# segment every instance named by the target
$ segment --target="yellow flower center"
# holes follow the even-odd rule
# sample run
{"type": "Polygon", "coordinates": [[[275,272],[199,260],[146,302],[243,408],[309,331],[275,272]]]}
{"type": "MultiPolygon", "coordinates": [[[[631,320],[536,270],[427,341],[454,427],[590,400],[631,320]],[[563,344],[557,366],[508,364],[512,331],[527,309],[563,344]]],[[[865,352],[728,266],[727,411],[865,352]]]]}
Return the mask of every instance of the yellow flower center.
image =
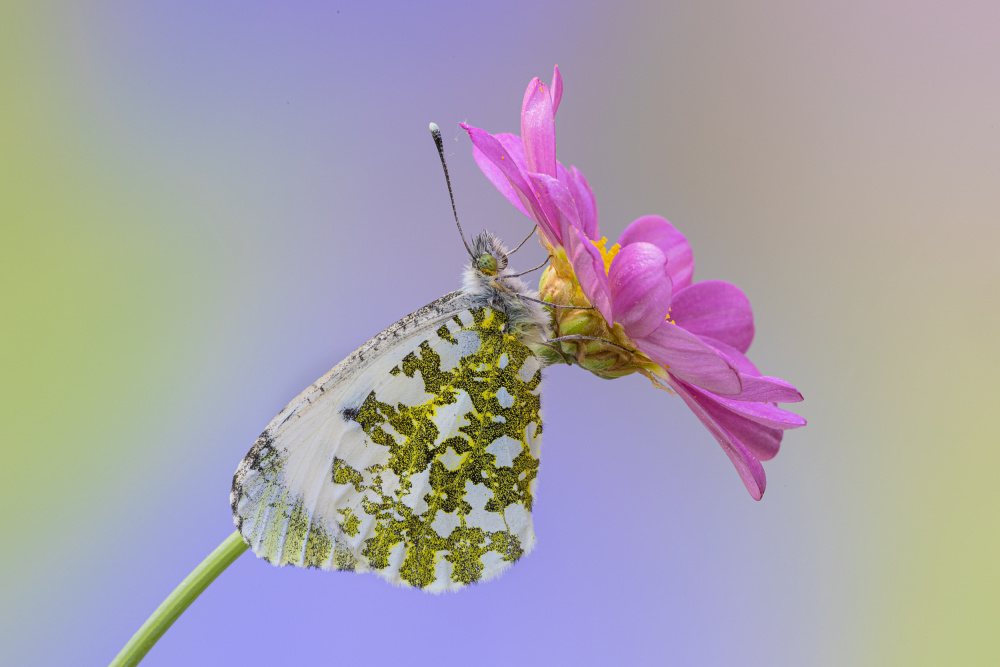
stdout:
{"type": "Polygon", "coordinates": [[[608,240],[606,237],[602,237],[598,242],[591,241],[601,254],[605,265],[605,272],[609,273],[610,266],[614,258],[621,249],[620,245],[616,243],[609,249],[606,248],[608,240]]]}

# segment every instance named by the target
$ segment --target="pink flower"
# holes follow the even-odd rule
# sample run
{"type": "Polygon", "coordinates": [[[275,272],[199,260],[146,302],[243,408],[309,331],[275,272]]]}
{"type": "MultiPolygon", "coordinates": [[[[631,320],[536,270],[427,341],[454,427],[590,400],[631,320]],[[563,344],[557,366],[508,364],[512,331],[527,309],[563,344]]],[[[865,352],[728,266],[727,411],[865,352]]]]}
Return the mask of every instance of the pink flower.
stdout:
{"type": "MultiPolygon", "coordinates": [[[[735,466],[748,491],[759,501],[767,483],[761,462],[777,455],[784,430],[804,426],[806,420],[774,405],[804,400],[794,387],[780,378],[762,376],[745,354],[754,338],[754,319],[749,300],[737,286],[721,281],[692,282],[694,264],[689,242],[663,218],[648,215],[633,222],[620,237],[621,248],[610,265],[609,278],[615,321],[621,323],[643,353],[667,370],[666,383],[676,391],[717,440],[735,466]],[[663,256],[664,279],[647,288],[649,269],[663,256]],[[664,320],[653,320],[666,308],[670,315],[664,320]],[[715,360],[725,361],[725,368],[715,360]],[[704,347],[715,353],[715,359],[704,347]]],[[[594,284],[591,289],[603,289],[602,285],[594,284]]]]}
{"type": "Polygon", "coordinates": [[[592,304],[611,302],[611,322],[621,325],[640,351],[666,371],[665,382],[676,391],[722,446],[753,498],[760,500],[767,484],[761,461],[776,456],[784,430],[806,425],[802,418],[773,404],[802,401],[801,393],[782,379],[762,376],[745,355],[754,337],[753,315],[749,301],[740,288],[723,281],[692,282],[694,263],[691,248],[684,236],[660,216],[643,216],[629,225],[620,238],[620,248],[611,260],[607,274],[588,270],[580,288],[592,304]]]}
{"type": "Polygon", "coordinates": [[[536,76],[529,84],[523,99],[521,121],[521,137],[507,133],[492,135],[485,131],[465,124],[460,124],[469,134],[473,144],[473,156],[485,175],[512,204],[535,221],[550,246],[558,246],[562,238],[556,205],[545,189],[540,190],[537,184],[539,179],[551,179],[559,190],[572,200],[576,219],[585,235],[597,239],[597,211],[594,196],[582,174],[572,166],[568,170],[556,160],[555,124],[554,119],[562,96],[562,79],[557,65],[554,69],[551,87],[546,86],[536,76]]]}
{"type": "MultiPolygon", "coordinates": [[[[530,82],[522,104],[521,135],[493,134],[463,124],[474,144],[473,154],[482,171],[513,204],[536,222],[555,259],[541,280],[544,295],[547,281],[560,284],[559,290],[549,290],[570,305],[578,291],[600,313],[601,322],[583,322],[638,351],[609,367],[607,354],[623,356],[618,350],[587,348],[605,356],[589,370],[609,378],[638,371],[676,391],[723,447],[753,498],[761,499],[766,481],[761,461],[775,457],[784,430],[805,425],[805,419],[777,407],[774,403],[802,401],[802,396],[793,386],[778,378],[762,376],[745,355],[754,335],[753,313],[746,295],[734,285],[720,281],[693,282],[694,258],[686,238],[661,216],[644,216],[629,224],[615,247],[605,250],[606,239],[600,239],[595,198],[583,175],[573,167],[566,169],[555,160],[554,117],[562,95],[562,78],[555,68],[551,90],[535,78],[530,82]]],[[[555,317],[557,335],[564,320],[559,313],[555,317]]],[[[586,367],[587,360],[581,351],[576,361],[586,367]]],[[[578,331],[580,316],[572,321],[578,331]]]]}

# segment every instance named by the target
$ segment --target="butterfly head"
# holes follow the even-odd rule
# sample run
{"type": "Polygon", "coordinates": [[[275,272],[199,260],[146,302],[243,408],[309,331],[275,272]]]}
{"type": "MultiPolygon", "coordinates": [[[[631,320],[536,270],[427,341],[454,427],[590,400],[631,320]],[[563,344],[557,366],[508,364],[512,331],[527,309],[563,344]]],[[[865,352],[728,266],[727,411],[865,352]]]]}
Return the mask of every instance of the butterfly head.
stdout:
{"type": "Polygon", "coordinates": [[[488,232],[483,232],[473,240],[472,265],[473,270],[486,277],[495,277],[506,269],[508,262],[508,254],[506,249],[497,237],[488,232]]]}
{"type": "Polygon", "coordinates": [[[476,265],[478,270],[488,275],[494,275],[497,273],[498,265],[495,257],[487,253],[482,253],[477,259],[476,265]]]}
{"type": "Polygon", "coordinates": [[[470,262],[464,272],[464,285],[467,291],[484,297],[492,304],[514,300],[518,300],[514,295],[527,289],[519,279],[508,271],[508,251],[498,237],[485,230],[472,240],[470,251],[470,262]]]}
{"type": "Polygon", "coordinates": [[[499,239],[489,232],[483,232],[473,240],[470,250],[471,260],[464,273],[464,291],[478,303],[503,313],[507,319],[509,330],[526,344],[545,340],[549,329],[550,315],[536,301],[538,297],[537,292],[529,288],[513,271],[508,269],[508,251],[499,239]],[[531,300],[522,299],[528,296],[531,300]]]}

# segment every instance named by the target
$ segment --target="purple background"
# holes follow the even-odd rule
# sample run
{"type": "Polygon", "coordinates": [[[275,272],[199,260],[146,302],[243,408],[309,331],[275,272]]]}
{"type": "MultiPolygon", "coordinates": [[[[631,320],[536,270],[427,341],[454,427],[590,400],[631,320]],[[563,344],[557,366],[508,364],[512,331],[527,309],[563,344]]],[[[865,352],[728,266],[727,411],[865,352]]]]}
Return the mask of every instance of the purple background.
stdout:
{"type": "MultiPolygon", "coordinates": [[[[446,3],[10,3],[0,10],[0,73],[5,114],[0,131],[3,423],[0,662],[14,665],[106,664],[169,591],[233,529],[227,500],[232,472],[263,427],[297,392],[390,322],[457,287],[463,256],[427,123],[443,127],[460,216],[471,233],[487,227],[516,244],[529,224],[480,174],[458,122],[518,133],[521,96],[529,79],[561,66],[566,86],[557,124],[560,160],[584,171],[597,195],[602,229],[612,240],[640,214],[663,214],[689,237],[697,260],[696,278],[734,281],[751,296],[758,323],[751,356],[765,372],[786,378],[803,390],[808,428],[788,433],[761,503],[752,502],[719,446],[681,403],[636,376],[609,383],[574,368],[552,368],[545,380],[546,435],[535,516],[538,549],[499,580],[457,594],[434,596],[392,588],[376,577],[281,569],[244,555],[216,581],[147,655],[147,665],[382,664],[713,664],[774,665],[997,664],[1000,532],[996,503],[997,307],[1000,188],[1000,10],[995,2],[846,2],[446,3]]],[[[544,257],[534,244],[513,262],[525,269],[544,257]]]]}

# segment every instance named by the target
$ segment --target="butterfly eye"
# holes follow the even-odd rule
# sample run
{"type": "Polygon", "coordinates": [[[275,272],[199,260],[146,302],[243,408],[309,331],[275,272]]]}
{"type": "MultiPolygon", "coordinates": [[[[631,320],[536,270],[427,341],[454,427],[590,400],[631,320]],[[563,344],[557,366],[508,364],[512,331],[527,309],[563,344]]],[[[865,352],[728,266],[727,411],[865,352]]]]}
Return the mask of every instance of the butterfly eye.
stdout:
{"type": "Polygon", "coordinates": [[[486,253],[482,253],[477,260],[477,267],[483,272],[489,275],[495,274],[497,271],[497,261],[493,255],[486,253]]]}

